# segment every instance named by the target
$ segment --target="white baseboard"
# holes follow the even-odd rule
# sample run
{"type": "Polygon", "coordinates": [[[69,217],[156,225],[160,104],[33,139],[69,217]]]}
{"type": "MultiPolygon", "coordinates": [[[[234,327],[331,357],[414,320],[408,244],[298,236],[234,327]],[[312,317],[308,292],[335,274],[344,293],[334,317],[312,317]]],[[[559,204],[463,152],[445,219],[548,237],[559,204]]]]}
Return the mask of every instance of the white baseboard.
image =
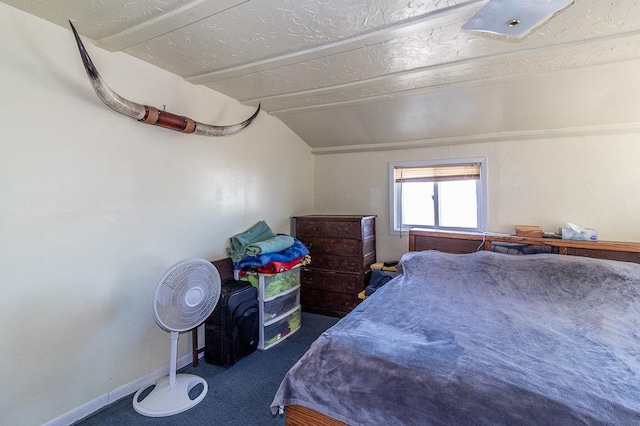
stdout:
{"type": "MultiPolygon", "coordinates": [[[[94,413],[105,406],[156,382],[160,378],[169,375],[169,363],[167,365],[148,374],[136,380],[98,397],[44,424],[43,426],[67,426],[72,424],[77,421],[94,413]]],[[[191,363],[193,359],[191,352],[177,359],[177,368],[180,369],[191,363]]],[[[203,358],[204,353],[199,353],[198,359],[203,358]]]]}

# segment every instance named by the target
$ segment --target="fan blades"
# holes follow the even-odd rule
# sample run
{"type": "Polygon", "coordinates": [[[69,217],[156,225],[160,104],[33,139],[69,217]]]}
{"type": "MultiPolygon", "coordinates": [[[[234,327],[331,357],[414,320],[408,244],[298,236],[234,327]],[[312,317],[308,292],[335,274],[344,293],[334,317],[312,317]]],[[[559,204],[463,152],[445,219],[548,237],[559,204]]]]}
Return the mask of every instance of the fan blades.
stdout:
{"type": "Polygon", "coordinates": [[[154,319],[164,329],[168,331],[188,331],[201,324],[212,312],[219,299],[220,293],[221,281],[219,273],[212,263],[203,259],[192,259],[176,264],[165,274],[156,288],[153,300],[154,319]]]}

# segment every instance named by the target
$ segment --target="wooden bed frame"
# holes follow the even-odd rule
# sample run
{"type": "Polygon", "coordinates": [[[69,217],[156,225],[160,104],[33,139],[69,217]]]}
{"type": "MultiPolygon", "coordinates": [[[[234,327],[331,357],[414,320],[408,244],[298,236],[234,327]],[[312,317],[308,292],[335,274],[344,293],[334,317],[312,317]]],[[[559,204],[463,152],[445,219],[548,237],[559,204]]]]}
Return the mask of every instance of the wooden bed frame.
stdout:
{"type": "MultiPolygon", "coordinates": [[[[560,255],[569,255],[640,263],[640,243],[636,243],[601,241],[592,242],[586,241],[525,237],[490,234],[467,233],[419,230],[410,230],[409,235],[409,251],[436,250],[445,252],[462,254],[475,252],[481,250],[491,250],[491,242],[514,243],[557,247],[560,255]]],[[[286,426],[342,426],[346,424],[314,410],[298,405],[286,406],[286,426]]]]}
{"type": "Polygon", "coordinates": [[[348,426],[347,424],[332,418],[312,409],[302,406],[296,405],[286,406],[286,426],[348,426]]]}

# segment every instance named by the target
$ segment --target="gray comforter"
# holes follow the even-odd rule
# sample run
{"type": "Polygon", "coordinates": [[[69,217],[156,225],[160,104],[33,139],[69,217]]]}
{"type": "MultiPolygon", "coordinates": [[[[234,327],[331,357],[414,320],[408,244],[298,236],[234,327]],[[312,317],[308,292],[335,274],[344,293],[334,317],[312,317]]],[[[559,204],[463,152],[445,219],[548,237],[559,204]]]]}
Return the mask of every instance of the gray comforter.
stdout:
{"type": "Polygon", "coordinates": [[[555,255],[512,256],[488,252],[460,255],[430,251],[406,253],[401,260],[403,274],[388,283],[322,335],[285,377],[271,406],[274,413],[279,406],[303,405],[352,425],[517,425],[524,424],[547,425],[601,424],[640,425],[640,265],[628,263],[555,255]]]}

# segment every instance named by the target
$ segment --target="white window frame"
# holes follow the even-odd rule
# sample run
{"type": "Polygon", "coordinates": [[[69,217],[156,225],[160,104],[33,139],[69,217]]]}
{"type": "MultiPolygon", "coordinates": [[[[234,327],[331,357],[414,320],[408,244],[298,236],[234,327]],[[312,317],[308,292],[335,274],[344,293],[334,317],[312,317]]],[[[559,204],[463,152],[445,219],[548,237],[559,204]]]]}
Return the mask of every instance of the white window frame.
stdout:
{"type": "Polygon", "coordinates": [[[460,165],[474,163],[480,163],[480,177],[477,195],[478,225],[478,229],[462,228],[440,227],[422,227],[420,229],[473,231],[482,232],[486,231],[487,211],[487,157],[474,157],[466,158],[435,160],[389,162],[389,183],[390,205],[390,235],[407,235],[409,232],[409,228],[401,228],[401,214],[400,197],[398,193],[395,178],[395,169],[399,167],[428,167],[460,165]]]}

